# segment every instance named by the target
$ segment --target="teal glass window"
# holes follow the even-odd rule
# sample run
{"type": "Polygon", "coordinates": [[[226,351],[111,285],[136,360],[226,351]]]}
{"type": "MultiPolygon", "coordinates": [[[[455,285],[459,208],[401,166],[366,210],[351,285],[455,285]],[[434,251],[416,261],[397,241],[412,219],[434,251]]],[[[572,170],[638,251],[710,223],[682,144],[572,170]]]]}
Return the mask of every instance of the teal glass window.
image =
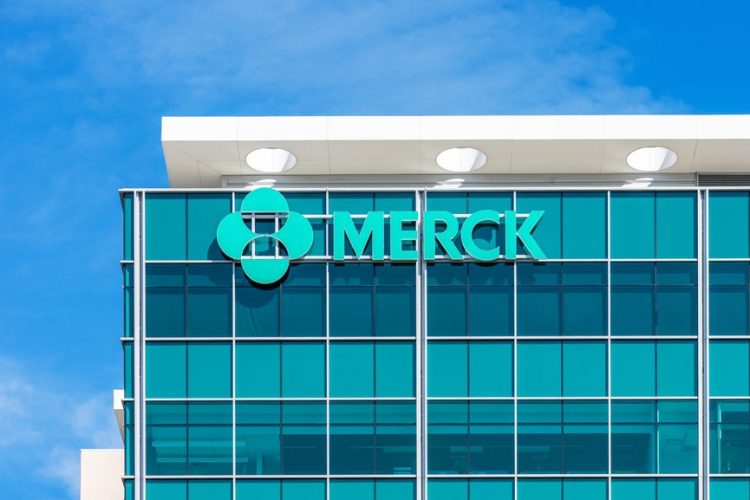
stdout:
{"type": "Polygon", "coordinates": [[[146,265],[146,335],[150,337],[182,337],[186,335],[186,265],[155,265],[146,265]]]}
{"type": "Polygon", "coordinates": [[[180,342],[157,343],[149,342],[146,347],[146,396],[155,398],[214,397],[231,397],[231,345],[227,343],[204,342],[187,344],[180,342]]]}
{"type": "Polygon", "coordinates": [[[304,479],[296,479],[292,480],[238,480],[236,483],[236,500],[283,500],[325,500],[326,496],[326,486],[324,480],[304,479]]]}
{"type": "Polygon", "coordinates": [[[122,345],[123,353],[124,397],[129,398],[133,398],[133,384],[134,380],[133,367],[133,342],[126,342],[122,345]]]}
{"type": "Polygon", "coordinates": [[[123,403],[123,421],[124,461],[124,471],[125,475],[134,475],[135,465],[134,467],[135,457],[135,445],[134,426],[135,422],[134,407],[134,403],[127,401],[123,403]]]}
{"type": "Polygon", "coordinates": [[[514,403],[507,401],[431,401],[428,405],[429,436],[428,441],[428,461],[430,474],[512,474],[514,469],[513,442],[514,403]]]}
{"type": "Polygon", "coordinates": [[[520,479],[518,485],[518,500],[535,500],[539,499],[550,500],[561,500],[565,499],[584,500],[607,500],[607,480],[595,479],[520,479]]]}
{"type": "Polygon", "coordinates": [[[513,481],[502,479],[430,479],[428,482],[428,492],[430,500],[513,500],[513,481]]]}
{"type": "Polygon", "coordinates": [[[562,481],[558,479],[546,479],[542,480],[526,479],[518,480],[518,500],[534,500],[538,499],[551,500],[563,500],[562,493],[562,481]]]}
{"type": "Polygon", "coordinates": [[[662,397],[675,396],[697,396],[697,346],[695,341],[621,341],[612,342],[612,390],[614,396],[641,397],[658,396],[662,397]]]}
{"type": "Polygon", "coordinates": [[[232,377],[231,362],[231,343],[204,342],[198,343],[189,343],[187,347],[188,368],[187,372],[188,388],[188,397],[195,398],[210,398],[231,397],[231,381],[232,377]]]}
{"type": "Polygon", "coordinates": [[[728,341],[711,340],[709,344],[710,396],[750,396],[750,349],[750,341],[728,341]]]}
{"type": "Polygon", "coordinates": [[[612,403],[612,465],[614,473],[641,474],[658,473],[688,474],[697,472],[697,401],[673,401],[663,400],[658,402],[650,401],[616,401],[612,403]]]}
{"type": "Polygon", "coordinates": [[[148,193],[145,197],[145,213],[146,259],[153,260],[186,260],[187,218],[186,194],[148,193]]]}
{"type": "Polygon", "coordinates": [[[337,479],[330,482],[330,500],[413,500],[415,496],[415,486],[413,481],[409,480],[391,480],[383,479],[373,480],[351,479],[337,479]]]}
{"type": "Polygon", "coordinates": [[[563,435],[562,458],[563,472],[569,474],[606,473],[608,468],[608,411],[606,402],[566,401],[563,405],[563,435]]]}
{"type": "MultiPolygon", "coordinates": [[[[280,335],[280,287],[258,287],[250,284],[243,276],[241,280],[247,286],[239,286],[240,279],[238,279],[238,285],[235,290],[236,297],[235,310],[235,325],[237,337],[274,337],[280,335]]],[[[238,273],[242,273],[242,269],[238,269],[238,273]]]]}
{"type": "Polygon", "coordinates": [[[326,467],[326,411],[324,403],[316,402],[237,402],[236,450],[237,456],[237,473],[241,475],[287,475],[324,474],[326,467]]]}
{"type": "Polygon", "coordinates": [[[710,309],[709,320],[709,334],[714,335],[750,335],[750,267],[747,262],[713,262],[709,264],[710,276],[709,305],[710,309]]]}
{"type": "Polygon", "coordinates": [[[563,481],[563,498],[567,499],[586,500],[607,500],[608,496],[608,486],[606,480],[596,479],[567,479],[563,481]]]}
{"type": "Polygon", "coordinates": [[[697,335],[697,264],[691,263],[612,263],[612,296],[611,301],[612,335],[697,335]]]}
{"type": "Polygon", "coordinates": [[[518,264],[518,334],[524,336],[572,335],[578,336],[606,335],[607,301],[606,264],[590,263],[569,263],[565,264],[547,263],[543,265],[533,264],[518,264]],[[546,314],[539,314],[539,310],[544,310],[546,314]]]}
{"type": "Polygon", "coordinates": [[[414,344],[409,342],[336,342],[331,344],[330,380],[332,397],[410,397],[414,395],[414,344]]]}
{"type": "Polygon", "coordinates": [[[605,342],[564,342],[562,346],[563,370],[563,396],[570,397],[589,397],[606,395],[607,367],[607,346],[605,342]]]}
{"type": "Polygon", "coordinates": [[[189,193],[187,197],[187,258],[191,260],[220,260],[224,258],[216,240],[216,233],[219,222],[231,211],[231,195],[223,193],[189,193]]]}
{"type": "Polygon", "coordinates": [[[317,342],[298,342],[270,343],[239,343],[236,348],[237,376],[237,397],[325,397],[325,344],[317,342]]]}
{"type": "Polygon", "coordinates": [[[518,395],[525,397],[560,397],[562,389],[562,347],[560,342],[519,342],[517,355],[518,371],[518,395]]]}
{"type": "Polygon", "coordinates": [[[710,478],[710,496],[711,500],[747,500],[750,496],[750,479],[746,478],[710,478]]]}
{"type": "MultiPolygon", "coordinates": [[[[673,499],[688,500],[695,500],[698,498],[696,480],[688,478],[661,478],[657,479],[647,478],[641,478],[637,479],[613,479],[612,484],[612,500],[628,500],[636,498],[643,500],[673,499]]],[[[715,499],[712,493],[711,499],[715,499]]]]}
{"type": "Polygon", "coordinates": [[[121,202],[123,214],[123,260],[129,260],[133,259],[133,193],[124,193],[121,197],[121,202]]]}
{"type": "Polygon", "coordinates": [[[187,398],[187,345],[181,342],[159,343],[149,342],[146,346],[146,368],[147,372],[146,385],[146,396],[157,398],[187,398]]]}
{"type": "Polygon", "coordinates": [[[616,258],[696,258],[696,194],[692,192],[611,192],[611,240],[612,248],[611,257],[616,258]]]}
{"type": "Polygon", "coordinates": [[[718,191],[711,191],[709,195],[709,252],[711,258],[745,258],[750,257],[750,193],[746,192],[718,191]]]}
{"type": "Polygon", "coordinates": [[[750,401],[724,400],[713,400],[710,404],[710,467],[712,473],[741,474],[750,473],[750,401]]]}
{"type": "Polygon", "coordinates": [[[330,446],[331,474],[413,474],[416,466],[416,408],[414,402],[335,401],[330,404],[331,424],[330,446]]]}
{"type": "Polygon", "coordinates": [[[562,196],[562,257],[567,259],[578,258],[584,258],[591,259],[606,258],[606,221],[607,217],[606,208],[606,193],[596,192],[564,192],[562,196]]]}
{"type": "Polygon", "coordinates": [[[187,334],[191,337],[231,337],[231,291],[232,268],[228,265],[195,264],[188,266],[187,315],[187,334]]]}
{"type": "Polygon", "coordinates": [[[146,482],[146,494],[148,498],[159,500],[187,500],[187,481],[181,480],[170,481],[162,480],[151,480],[146,482]]]}
{"type": "Polygon", "coordinates": [[[146,466],[148,475],[225,475],[232,473],[232,403],[160,403],[147,403],[146,410],[146,466]]]}
{"type": "Polygon", "coordinates": [[[133,338],[134,334],[134,327],[133,323],[134,319],[134,305],[133,282],[133,267],[130,263],[122,266],[123,278],[123,337],[133,338]]]}
{"type": "MultiPolygon", "coordinates": [[[[563,440],[562,417],[562,404],[558,401],[533,402],[525,401],[518,401],[518,447],[517,452],[518,472],[522,474],[560,474],[562,470],[562,452],[563,440]]],[[[519,497],[521,492],[519,484],[519,497]]]]}
{"type": "Polygon", "coordinates": [[[428,336],[513,336],[513,265],[501,263],[489,265],[481,264],[458,265],[446,263],[428,264],[427,278],[428,284],[427,296],[428,336]]]}
{"type": "Polygon", "coordinates": [[[236,363],[236,397],[281,397],[281,344],[274,342],[259,342],[257,343],[237,343],[235,357],[236,363]]]}
{"type": "Polygon", "coordinates": [[[512,396],[513,376],[513,361],[512,344],[508,342],[485,341],[477,342],[441,342],[431,341],[428,345],[428,394],[434,397],[495,397],[512,396]]]}
{"type": "Polygon", "coordinates": [[[188,487],[188,500],[232,500],[232,484],[231,480],[190,480],[187,485],[188,487]]]}
{"type": "Polygon", "coordinates": [[[414,336],[416,325],[415,278],[415,265],[393,265],[347,264],[331,266],[331,302],[330,327],[332,336],[414,336]]]}

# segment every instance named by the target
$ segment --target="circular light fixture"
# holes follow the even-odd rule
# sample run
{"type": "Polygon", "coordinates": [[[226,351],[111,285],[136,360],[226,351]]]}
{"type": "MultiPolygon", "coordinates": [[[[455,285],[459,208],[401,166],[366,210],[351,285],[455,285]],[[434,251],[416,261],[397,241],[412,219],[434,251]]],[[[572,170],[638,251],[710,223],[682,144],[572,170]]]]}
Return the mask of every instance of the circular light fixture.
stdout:
{"type": "Polygon", "coordinates": [[[257,171],[267,173],[281,173],[289,170],[296,165],[296,158],[294,154],[284,149],[278,148],[261,148],[248,153],[245,159],[247,166],[257,171]]]}
{"type": "Polygon", "coordinates": [[[670,168],[677,162],[678,157],[675,151],[668,148],[659,146],[654,146],[650,147],[644,147],[634,150],[628,155],[626,160],[628,165],[634,169],[645,172],[655,172],[664,170],[670,168]]]}
{"type": "Polygon", "coordinates": [[[475,148],[463,147],[457,147],[444,150],[436,157],[436,162],[438,166],[445,170],[452,172],[460,172],[462,173],[471,172],[479,169],[485,165],[488,157],[481,151],[475,148]]]}

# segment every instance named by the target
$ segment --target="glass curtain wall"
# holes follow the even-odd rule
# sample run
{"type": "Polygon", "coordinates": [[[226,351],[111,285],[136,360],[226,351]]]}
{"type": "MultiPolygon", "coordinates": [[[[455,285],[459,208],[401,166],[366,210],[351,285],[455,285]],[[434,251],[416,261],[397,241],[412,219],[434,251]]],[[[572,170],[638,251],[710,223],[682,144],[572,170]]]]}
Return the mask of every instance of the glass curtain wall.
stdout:
{"type": "MultiPolygon", "coordinates": [[[[747,192],[713,191],[700,197],[696,190],[632,191],[468,191],[338,192],[284,192],[291,209],[309,217],[315,236],[312,250],[276,286],[258,286],[219,251],[215,238],[217,223],[241,203],[243,192],[125,192],[123,283],[126,411],[126,491],[133,496],[137,464],[145,475],[145,496],[150,500],[419,499],[562,499],[699,499],[701,470],[711,474],[711,499],[750,499],[750,199],[747,192]],[[373,210],[446,210],[460,217],[482,209],[546,212],[533,234],[549,260],[508,263],[449,262],[443,255],[431,263],[331,262],[330,214],[341,209],[359,216],[373,210]],[[136,383],[141,383],[141,455],[136,454],[136,383]],[[137,293],[142,296],[141,339],[136,343],[134,307],[137,293]],[[140,241],[143,252],[140,286],[135,279],[134,246],[140,241]],[[702,381],[704,320],[708,328],[706,389],[702,381]],[[140,354],[142,379],[137,376],[134,358],[140,354]],[[699,239],[700,226],[711,234],[699,239]]],[[[502,228],[480,224],[473,234],[479,247],[504,247],[502,228]]],[[[271,233],[283,222],[252,220],[256,232],[271,233]]],[[[277,251],[270,239],[262,237],[253,244],[256,254],[277,251]]]]}

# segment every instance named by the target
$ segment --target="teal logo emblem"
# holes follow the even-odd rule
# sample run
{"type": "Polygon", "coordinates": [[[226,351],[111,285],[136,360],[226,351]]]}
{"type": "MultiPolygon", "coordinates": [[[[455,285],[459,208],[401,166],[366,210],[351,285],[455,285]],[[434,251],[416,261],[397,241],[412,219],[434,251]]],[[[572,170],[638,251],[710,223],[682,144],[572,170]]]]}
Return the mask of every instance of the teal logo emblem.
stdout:
{"type": "Polygon", "coordinates": [[[308,220],[302,215],[296,212],[290,211],[288,203],[282,194],[270,188],[258,188],[249,193],[243,201],[239,210],[225,216],[220,223],[217,230],[217,239],[219,247],[226,256],[240,262],[244,272],[249,279],[259,284],[271,284],[280,280],[288,270],[290,261],[301,258],[307,254],[313,244],[313,230],[308,220]],[[278,231],[267,234],[255,233],[249,226],[249,218],[254,215],[279,217],[280,222],[278,231]],[[252,243],[263,239],[269,239],[278,243],[285,250],[286,255],[281,256],[252,255],[252,243]]]}

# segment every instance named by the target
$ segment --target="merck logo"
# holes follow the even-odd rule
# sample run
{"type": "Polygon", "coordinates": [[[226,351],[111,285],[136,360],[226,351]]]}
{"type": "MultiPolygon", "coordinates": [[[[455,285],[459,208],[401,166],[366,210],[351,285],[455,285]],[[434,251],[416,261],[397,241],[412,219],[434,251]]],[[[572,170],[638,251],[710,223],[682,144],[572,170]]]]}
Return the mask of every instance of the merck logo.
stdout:
{"type": "Polygon", "coordinates": [[[269,188],[259,188],[249,193],[242,202],[240,210],[224,216],[218,227],[217,238],[219,246],[225,255],[241,263],[242,269],[250,280],[260,284],[271,284],[281,279],[288,270],[290,260],[301,258],[310,250],[313,242],[313,231],[311,225],[303,215],[289,210],[288,202],[281,193],[269,188]],[[251,216],[267,216],[280,221],[279,230],[269,234],[258,234],[247,226],[251,216]],[[265,239],[278,242],[286,255],[253,255],[252,243],[265,239]]]}
{"type": "MultiPolygon", "coordinates": [[[[381,211],[372,211],[355,221],[349,212],[337,211],[332,214],[333,261],[368,260],[381,263],[386,260],[386,230],[389,237],[388,260],[395,262],[413,262],[420,258],[418,238],[421,242],[421,256],[427,261],[441,260],[460,261],[465,258],[464,253],[478,261],[514,260],[518,258],[519,241],[526,253],[519,257],[541,260],[547,258],[532,234],[543,216],[544,211],[534,210],[527,214],[519,214],[513,210],[500,211],[485,209],[460,217],[441,210],[424,211],[421,215],[415,211],[394,211],[387,214],[381,211]],[[490,248],[475,241],[475,229],[488,225],[497,226],[498,239],[504,238],[504,254],[498,244],[490,248]],[[436,255],[438,246],[442,249],[445,257],[436,255]]],[[[312,247],[313,231],[309,221],[301,214],[291,211],[284,196],[271,188],[258,188],[247,195],[242,203],[240,211],[229,214],[220,222],[217,232],[218,244],[225,255],[239,262],[248,278],[258,284],[272,284],[281,279],[288,270],[290,261],[304,257],[312,247]],[[248,225],[253,218],[279,221],[277,231],[270,233],[256,233],[248,225]],[[253,243],[266,238],[280,245],[270,245],[274,252],[253,252],[253,243]]]]}

